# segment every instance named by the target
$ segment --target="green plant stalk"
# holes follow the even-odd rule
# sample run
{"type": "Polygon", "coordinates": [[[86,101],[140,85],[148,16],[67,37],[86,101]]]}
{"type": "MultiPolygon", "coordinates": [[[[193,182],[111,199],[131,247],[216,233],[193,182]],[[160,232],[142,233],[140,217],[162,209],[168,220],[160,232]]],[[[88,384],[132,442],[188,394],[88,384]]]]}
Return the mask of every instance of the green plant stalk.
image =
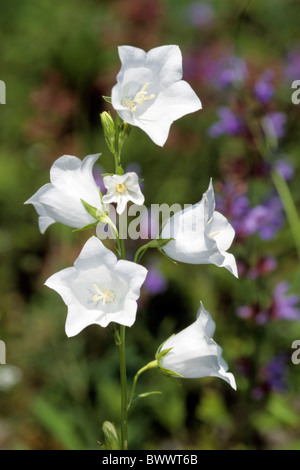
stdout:
{"type": "Polygon", "coordinates": [[[291,232],[294,239],[294,243],[296,248],[299,260],[300,260],[300,236],[299,238],[300,230],[300,219],[288,186],[285,180],[277,172],[273,171],[272,174],[272,178],[275,186],[283,204],[289,223],[291,232]]]}
{"type": "MultiPolygon", "coordinates": [[[[127,384],[127,378],[126,355],[125,343],[126,335],[126,328],[124,325],[120,325],[120,339],[119,348],[120,370],[121,394],[121,438],[122,450],[128,450],[128,430],[127,417],[128,413],[127,384]]],[[[122,217],[119,217],[119,232],[121,236],[119,240],[120,242],[120,250],[121,258],[125,260],[126,258],[126,253],[124,240],[123,235],[123,224],[122,217]]],[[[118,163],[120,160],[118,158],[118,163]]]]}
{"type": "Polygon", "coordinates": [[[136,374],[133,381],[131,395],[128,406],[128,411],[130,408],[134,397],[137,381],[140,375],[147,370],[158,367],[158,362],[157,360],[153,360],[139,370],[136,374]]]}
{"type": "MultiPolygon", "coordinates": [[[[281,177],[279,173],[275,171],[272,171],[271,176],[284,208],[290,228],[294,241],[295,246],[299,260],[300,260],[300,240],[299,236],[300,230],[300,218],[289,188],[285,180],[281,177]]],[[[251,120],[248,120],[248,127],[251,132],[255,144],[262,158],[267,162],[271,156],[272,158],[272,151],[271,147],[262,141],[261,136],[260,128],[257,124],[253,124],[251,120]]]]}
{"type": "Polygon", "coordinates": [[[128,440],[127,419],[127,407],[128,409],[127,402],[127,379],[126,362],[125,339],[126,328],[123,324],[120,327],[120,342],[119,347],[120,369],[121,395],[121,438],[122,450],[128,450],[128,440]]]}

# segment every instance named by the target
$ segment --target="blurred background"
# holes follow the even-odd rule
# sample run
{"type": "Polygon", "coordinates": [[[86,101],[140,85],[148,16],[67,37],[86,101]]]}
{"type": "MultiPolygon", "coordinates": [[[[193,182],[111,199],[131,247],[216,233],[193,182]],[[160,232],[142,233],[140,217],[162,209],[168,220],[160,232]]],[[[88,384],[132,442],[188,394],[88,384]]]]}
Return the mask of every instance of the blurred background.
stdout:
{"type": "MultiPolygon", "coordinates": [[[[138,383],[138,392],[159,390],[163,393],[137,402],[129,419],[130,449],[300,449],[300,365],[292,363],[292,342],[300,338],[299,269],[299,241],[295,235],[299,214],[300,192],[299,180],[300,160],[299,106],[292,103],[292,82],[300,78],[299,1],[294,0],[210,1],[166,0],[65,0],[58,2],[31,0],[0,1],[0,79],[6,83],[6,104],[0,104],[0,339],[6,342],[6,365],[0,365],[0,449],[100,449],[102,421],[109,420],[118,425],[120,404],[118,351],[109,330],[91,325],[76,337],[67,338],[64,331],[66,308],[59,296],[43,284],[52,273],[73,264],[90,232],[75,232],[59,224],[52,225],[43,236],[39,232],[37,215],[33,207],[23,203],[48,180],[53,161],[65,153],[82,157],[90,153],[103,152],[94,176],[101,182],[101,171],[113,172],[113,161],[105,145],[99,115],[104,110],[113,111],[101,96],[109,96],[120,66],[117,45],[128,44],[147,50],[165,44],[178,44],[182,50],[184,76],[202,100],[203,110],[174,122],[165,148],[158,147],[138,128],[134,128],[123,154],[124,167],[133,168],[141,174],[147,205],[166,203],[189,204],[199,202],[212,176],[219,210],[227,217],[236,229],[236,238],[230,250],[238,260],[240,279],[236,279],[226,270],[211,266],[174,265],[151,250],[142,260],[150,271],[140,299],[137,321],[127,334],[128,380],[132,379],[138,369],[153,359],[157,348],[166,338],[193,322],[201,299],[216,322],[215,340],[223,347],[223,356],[237,380],[237,392],[220,379],[172,380],[153,370],[143,374],[138,383]],[[291,196],[287,208],[282,197],[288,187],[291,196]],[[281,177],[281,192],[273,177],[274,172],[281,177]]],[[[128,242],[128,254],[134,253],[140,242],[128,242]]]]}

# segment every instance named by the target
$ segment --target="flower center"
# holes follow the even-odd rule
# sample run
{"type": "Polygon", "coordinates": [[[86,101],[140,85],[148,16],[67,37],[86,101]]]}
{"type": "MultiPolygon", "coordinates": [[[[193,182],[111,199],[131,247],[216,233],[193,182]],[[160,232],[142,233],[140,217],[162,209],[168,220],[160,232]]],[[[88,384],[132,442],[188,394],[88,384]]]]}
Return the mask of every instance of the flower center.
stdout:
{"type": "Polygon", "coordinates": [[[120,184],[117,184],[115,189],[116,189],[117,192],[121,194],[125,192],[127,189],[126,185],[122,183],[118,183],[120,184]]]}
{"type": "Polygon", "coordinates": [[[132,112],[136,111],[136,110],[138,106],[143,104],[145,101],[150,100],[155,98],[155,94],[151,94],[147,97],[148,93],[146,90],[150,83],[148,81],[142,88],[135,96],[133,99],[126,97],[122,100],[122,105],[128,107],[132,112]]]}
{"type": "Polygon", "coordinates": [[[94,295],[92,300],[94,301],[92,302],[97,302],[101,300],[104,306],[106,303],[110,303],[114,301],[116,297],[115,293],[112,291],[106,288],[104,291],[101,291],[97,284],[93,284],[93,286],[97,294],[94,295]]]}

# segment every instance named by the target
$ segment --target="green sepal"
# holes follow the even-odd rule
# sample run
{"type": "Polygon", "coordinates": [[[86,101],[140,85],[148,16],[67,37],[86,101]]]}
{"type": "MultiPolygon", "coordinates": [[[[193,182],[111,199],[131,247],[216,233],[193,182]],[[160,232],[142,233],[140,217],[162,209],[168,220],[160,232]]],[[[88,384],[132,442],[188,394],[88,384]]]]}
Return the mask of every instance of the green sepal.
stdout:
{"type": "Polygon", "coordinates": [[[111,97],[107,96],[102,96],[103,99],[107,102],[111,104],[112,102],[111,97]]]}
{"type": "MultiPolygon", "coordinates": [[[[169,338],[161,344],[158,349],[156,353],[155,358],[157,361],[157,365],[161,372],[166,375],[176,377],[183,377],[182,375],[169,369],[163,368],[160,364],[160,360],[165,356],[173,349],[172,347],[167,349],[161,350],[162,347],[169,338]]],[[[173,336],[175,335],[171,335],[171,337],[173,336]]]]}
{"type": "Polygon", "coordinates": [[[184,378],[184,376],[169,369],[166,369],[160,366],[158,366],[160,371],[165,375],[173,377],[184,378]]]}
{"type": "Polygon", "coordinates": [[[103,424],[102,429],[105,437],[105,441],[103,445],[102,446],[103,450],[121,450],[121,445],[119,436],[114,424],[106,420],[103,424]]]}
{"type": "Polygon", "coordinates": [[[83,204],[88,213],[94,218],[97,219],[99,218],[99,210],[82,199],[81,200],[81,201],[83,204]]]}
{"type": "Polygon", "coordinates": [[[166,245],[172,240],[174,240],[174,238],[164,239],[158,238],[157,240],[158,244],[158,248],[160,249],[164,247],[166,245]]]}
{"type": "Polygon", "coordinates": [[[98,222],[94,222],[96,223],[92,223],[85,226],[81,228],[75,229],[72,231],[75,232],[82,231],[94,228],[96,228],[98,224],[98,222]]]}

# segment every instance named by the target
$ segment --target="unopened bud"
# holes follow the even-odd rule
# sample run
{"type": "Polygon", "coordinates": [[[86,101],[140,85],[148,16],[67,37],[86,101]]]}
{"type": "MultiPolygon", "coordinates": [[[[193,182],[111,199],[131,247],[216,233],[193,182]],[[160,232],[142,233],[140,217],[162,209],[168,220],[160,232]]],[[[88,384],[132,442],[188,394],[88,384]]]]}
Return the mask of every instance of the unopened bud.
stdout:
{"type": "Polygon", "coordinates": [[[114,153],[115,135],[116,133],[115,128],[115,124],[113,119],[110,113],[106,111],[105,111],[100,114],[100,116],[104,132],[105,139],[110,151],[114,153]]]}

